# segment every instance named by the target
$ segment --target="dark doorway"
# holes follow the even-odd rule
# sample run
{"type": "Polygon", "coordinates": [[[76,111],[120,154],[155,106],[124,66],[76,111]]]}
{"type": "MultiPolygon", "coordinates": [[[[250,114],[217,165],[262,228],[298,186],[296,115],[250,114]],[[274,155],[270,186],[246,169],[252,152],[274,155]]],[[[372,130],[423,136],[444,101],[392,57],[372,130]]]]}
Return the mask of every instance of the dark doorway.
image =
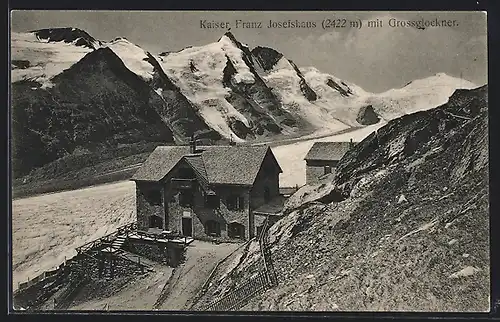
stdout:
{"type": "Polygon", "coordinates": [[[186,218],[182,218],[182,232],[183,236],[187,236],[192,237],[192,218],[184,217],[186,218]]]}
{"type": "Polygon", "coordinates": [[[163,221],[161,217],[154,215],[149,217],[149,227],[152,228],[158,228],[163,229],[163,221]]]}
{"type": "Polygon", "coordinates": [[[228,237],[233,238],[239,238],[244,239],[245,237],[245,226],[239,223],[235,222],[228,224],[228,237]]]}

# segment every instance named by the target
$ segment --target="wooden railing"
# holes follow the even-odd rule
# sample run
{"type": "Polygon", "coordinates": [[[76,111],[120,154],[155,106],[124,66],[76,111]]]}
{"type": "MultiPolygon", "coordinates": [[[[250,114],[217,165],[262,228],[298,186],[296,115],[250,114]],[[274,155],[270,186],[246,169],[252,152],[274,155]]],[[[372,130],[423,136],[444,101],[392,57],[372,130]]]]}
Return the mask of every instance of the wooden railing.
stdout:
{"type": "Polygon", "coordinates": [[[269,246],[269,236],[268,232],[269,226],[269,217],[267,217],[264,223],[263,227],[259,236],[259,243],[261,254],[263,261],[264,269],[267,278],[269,282],[270,287],[273,287],[277,285],[277,279],[272,260],[272,258],[269,246]]]}
{"type": "MultiPolygon", "coordinates": [[[[76,248],[78,254],[84,253],[92,249],[97,248],[110,243],[113,239],[119,235],[127,235],[131,232],[137,229],[137,224],[138,223],[134,222],[118,227],[117,230],[96,240],[94,240],[76,248]]],[[[18,283],[18,289],[13,293],[16,293],[29,287],[35,284],[45,281],[46,279],[51,278],[55,275],[59,273],[65,266],[71,262],[71,259],[66,260],[66,257],[64,261],[56,268],[52,270],[45,271],[33,278],[28,278],[26,282],[18,283]]]]}
{"type": "Polygon", "coordinates": [[[60,265],[56,268],[52,270],[42,272],[42,273],[35,277],[27,280],[26,282],[18,283],[18,287],[14,292],[14,294],[18,294],[17,293],[34,285],[43,282],[49,282],[52,280],[65,269],[66,261],[60,265]]]}
{"type": "Polygon", "coordinates": [[[142,239],[146,239],[155,242],[155,243],[159,241],[164,243],[166,239],[167,241],[168,242],[176,239],[180,239],[183,240],[184,247],[186,247],[189,236],[184,236],[179,233],[171,233],[167,234],[151,233],[151,232],[136,230],[138,231],[134,231],[134,235],[135,235],[142,239]]]}
{"type": "Polygon", "coordinates": [[[233,290],[232,290],[221,298],[207,305],[203,310],[206,311],[228,311],[235,310],[241,307],[246,304],[248,300],[256,294],[268,288],[268,284],[265,272],[259,272],[256,276],[248,280],[243,284],[238,286],[233,290]]]}
{"type": "Polygon", "coordinates": [[[190,311],[198,307],[199,306],[198,302],[201,297],[205,294],[213,280],[215,275],[219,271],[219,267],[228,260],[231,256],[242,248],[244,248],[246,252],[248,248],[248,247],[252,240],[248,240],[248,241],[230,253],[220,261],[217,264],[211,272],[209,276],[204,283],[201,288],[201,290],[194,299],[190,307],[190,311]]]}
{"type": "Polygon", "coordinates": [[[129,233],[137,229],[137,222],[133,222],[119,227],[115,231],[107,235],[101,237],[95,240],[89,242],[81,246],[76,248],[77,254],[83,253],[95,248],[101,247],[105,243],[109,243],[119,235],[124,235],[128,236],[129,233]]]}
{"type": "Polygon", "coordinates": [[[261,254],[261,260],[256,263],[258,272],[256,276],[249,279],[243,284],[237,286],[219,299],[216,300],[210,303],[203,308],[204,311],[229,311],[236,310],[244,306],[255,295],[268,289],[278,285],[277,277],[275,272],[269,247],[269,238],[268,234],[269,222],[269,218],[267,218],[259,235],[258,238],[261,254]],[[261,266],[260,271],[258,266],[261,266]]]}

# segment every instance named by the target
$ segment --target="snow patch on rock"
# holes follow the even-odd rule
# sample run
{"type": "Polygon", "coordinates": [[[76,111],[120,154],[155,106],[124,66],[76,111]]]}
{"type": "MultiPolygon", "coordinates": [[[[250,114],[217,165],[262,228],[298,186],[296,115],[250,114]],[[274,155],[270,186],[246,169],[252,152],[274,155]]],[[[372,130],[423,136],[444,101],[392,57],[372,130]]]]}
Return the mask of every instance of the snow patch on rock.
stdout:
{"type": "Polygon", "coordinates": [[[480,269],[472,266],[468,266],[450,275],[449,278],[454,279],[456,279],[473,275],[482,270],[480,269]]]}
{"type": "Polygon", "coordinates": [[[111,49],[123,62],[128,69],[145,80],[148,81],[153,78],[154,68],[149,62],[144,59],[148,58],[146,51],[134,44],[123,38],[119,38],[105,44],[105,46],[111,49]]]}

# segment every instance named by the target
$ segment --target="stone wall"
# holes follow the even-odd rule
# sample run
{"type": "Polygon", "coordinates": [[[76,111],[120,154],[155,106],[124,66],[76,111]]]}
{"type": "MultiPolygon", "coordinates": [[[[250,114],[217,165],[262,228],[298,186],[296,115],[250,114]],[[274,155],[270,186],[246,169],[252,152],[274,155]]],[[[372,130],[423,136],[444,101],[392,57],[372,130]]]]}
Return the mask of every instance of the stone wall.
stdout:
{"type": "Polygon", "coordinates": [[[148,183],[136,182],[136,196],[137,218],[137,226],[139,230],[149,230],[149,221],[151,216],[155,215],[163,219],[163,229],[165,226],[165,217],[164,202],[165,198],[164,189],[162,185],[158,183],[148,183]],[[160,193],[161,199],[159,204],[153,203],[146,197],[147,193],[152,190],[158,190],[160,193]]]}
{"type": "Polygon", "coordinates": [[[166,189],[167,193],[168,219],[168,229],[175,233],[182,234],[182,220],[183,216],[190,216],[192,223],[192,237],[198,239],[212,239],[213,237],[206,234],[205,227],[207,221],[212,220],[218,223],[220,228],[220,238],[225,240],[229,238],[227,226],[230,222],[235,221],[245,226],[245,239],[249,238],[249,213],[248,209],[249,197],[248,189],[241,187],[220,186],[215,189],[216,194],[220,199],[220,207],[217,209],[208,208],[205,204],[205,198],[199,185],[196,185],[192,191],[194,195],[194,205],[191,207],[181,206],[179,203],[180,191],[169,188],[166,189]],[[244,203],[243,209],[228,210],[227,206],[227,198],[232,194],[244,197],[244,203]]]}
{"type": "Polygon", "coordinates": [[[138,243],[127,243],[127,250],[132,253],[137,254],[141,256],[156,262],[171,266],[172,267],[177,267],[182,260],[183,262],[185,250],[181,247],[171,246],[171,247],[160,245],[153,245],[138,243]]]}

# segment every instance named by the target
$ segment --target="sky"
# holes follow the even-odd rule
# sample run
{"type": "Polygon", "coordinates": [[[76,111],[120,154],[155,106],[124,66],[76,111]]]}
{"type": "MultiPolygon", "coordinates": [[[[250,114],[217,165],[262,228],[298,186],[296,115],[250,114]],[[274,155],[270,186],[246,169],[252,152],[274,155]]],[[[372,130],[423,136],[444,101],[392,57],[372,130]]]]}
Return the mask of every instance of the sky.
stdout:
{"type": "Polygon", "coordinates": [[[203,28],[200,21],[228,22],[232,32],[238,40],[251,48],[262,46],[274,48],[301,67],[313,66],[320,70],[357,85],[368,91],[379,92],[403,86],[413,80],[430,76],[441,72],[456,77],[461,77],[478,85],[487,84],[487,33],[486,12],[351,12],[343,11],[331,12],[323,11],[289,12],[177,11],[43,11],[11,11],[11,26],[13,32],[22,32],[44,28],[73,27],[84,30],[97,39],[107,41],[121,36],[154,54],[167,51],[176,51],[189,46],[198,46],[217,41],[226,32],[227,28],[203,28]],[[452,26],[428,27],[424,29],[394,26],[394,22],[423,20],[431,23],[434,19],[451,21],[452,26]],[[270,20],[276,22],[292,20],[315,22],[316,28],[266,28],[270,20]],[[262,28],[242,28],[242,24],[236,25],[237,19],[247,22],[262,22],[262,28]],[[333,21],[344,22],[346,27],[322,28],[324,20],[331,26],[333,21]],[[368,27],[368,21],[382,21],[382,26],[368,27]],[[362,22],[361,28],[351,27],[351,22],[362,22]]]}

